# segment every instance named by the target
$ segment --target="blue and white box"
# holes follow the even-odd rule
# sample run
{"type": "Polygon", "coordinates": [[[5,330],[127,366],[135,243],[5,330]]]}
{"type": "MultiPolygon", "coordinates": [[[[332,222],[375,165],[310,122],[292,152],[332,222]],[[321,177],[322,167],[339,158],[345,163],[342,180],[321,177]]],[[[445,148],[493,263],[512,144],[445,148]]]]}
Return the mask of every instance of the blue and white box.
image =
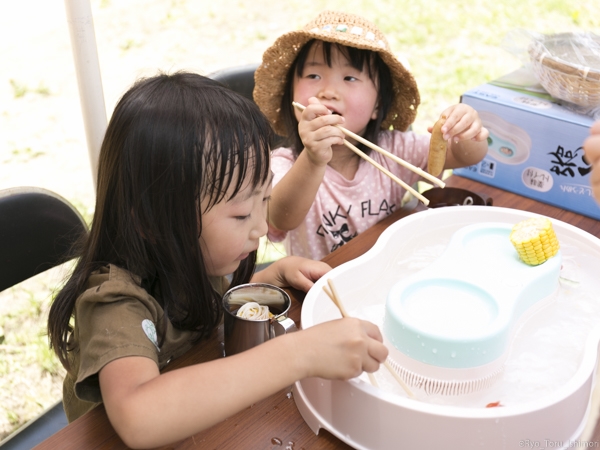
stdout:
{"type": "Polygon", "coordinates": [[[462,176],[590,217],[600,219],[600,207],[593,197],[589,182],[591,167],[584,157],[583,142],[589,135],[589,129],[594,121],[592,117],[576,113],[552,101],[551,97],[506,88],[490,84],[484,84],[463,94],[461,102],[471,105],[480,115],[483,124],[489,131],[488,154],[478,165],[453,170],[453,174],[462,176]]]}

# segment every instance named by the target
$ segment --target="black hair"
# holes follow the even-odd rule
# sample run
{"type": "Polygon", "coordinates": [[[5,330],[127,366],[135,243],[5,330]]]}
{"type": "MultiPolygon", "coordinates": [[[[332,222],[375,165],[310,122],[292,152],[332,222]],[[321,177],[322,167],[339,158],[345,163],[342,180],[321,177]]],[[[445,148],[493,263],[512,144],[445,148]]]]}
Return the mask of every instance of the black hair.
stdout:
{"type": "MultiPolygon", "coordinates": [[[[198,331],[198,340],[208,336],[222,319],[220,297],[210,284],[199,242],[202,225],[201,199],[207,200],[207,210],[219,202],[228,200],[238,193],[247,176],[253,188],[262,186],[270,177],[269,144],[272,134],[270,124],[254,103],[217,82],[194,73],[178,72],[139,80],[120,99],[109,122],[100,152],[98,172],[96,207],[89,235],[80,243],[78,262],[64,287],[58,292],[49,312],[48,327],[50,345],[68,369],[68,339],[72,329],[71,321],[76,300],[83,292],[90,274],[109,263],[123,268],[142,278],[142,286],[162,304],[164,315],[158,327],[162,343],[168,320],[178,329],[198,331]]],[[[256,251],[242,262],[233,276],[232,285],[248,282],[254,271],[256,251]]]]}
{"type": "MultiPolygon", "coordinates": [[[[378,115],[368,123],[363,137],[376,144],[379,131],[393,101],[393,97],[387,93],[393,92],[393,83],[391,73],[389,68],[382,59],[378,52],[346,46],[341,44],[311,39],[301,48],[294,62],[286,75],[286,88],[283,94],[280,106],[283,124],[286,130],[286,144],[290,146],[297,157],[304,147],[298,132],[298,124],[292,104],[293,98],[293,81],[295,76],[301,77],[310,50],[315,44],[320,43],[325,61],[331,67],[331,54],[334,47],[349,61],[353,68],[361,71],[366,69],[366,72],[377,88],[378,115]]],[[[370,149],[360,143],[358,147],[365,153],[369,153],[370,149]]]]}

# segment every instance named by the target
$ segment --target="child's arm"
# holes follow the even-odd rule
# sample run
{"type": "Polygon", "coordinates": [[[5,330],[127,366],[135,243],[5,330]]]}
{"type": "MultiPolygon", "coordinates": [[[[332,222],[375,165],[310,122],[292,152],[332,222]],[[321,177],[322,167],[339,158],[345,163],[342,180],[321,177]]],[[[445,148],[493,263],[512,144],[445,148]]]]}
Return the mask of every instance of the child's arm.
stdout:
{"type": "Polygon", "coordinates": [[[590,183],[594,197],[600,203],[600,120],[597,120],[592,126],[590,130],[590,135],[584,142],[583,147],[585,152],[585,156],[588,162],[592,167],[592,171],[590,175],[590,183]]]}
{"type": "Polygon", "coordinates": [[[276,228],[283,231],[287,231],[297,228],[305,218],[316,196],[319,187],[323,179],[327,163],[332,159],[332,145],[339,145],[343,144],[344,134],[334,125],[343,123],[343,117],[333,114],[324,106],[319,103],[317,99],[311,98],[307,107],[303,112],[299,124],[299,133],[305,147],[286,175],[274,186],[269,206],[269,222],[276,228]]]}
{"type": "Polygon", "coordinates": [[[240,354],[160,374],[156,365],[152,360],[142,357],[126,357],[112,361],[101,370],[99,377],[103,400],[109,419],[122,440],[131,448],[147,448],[169,444],[190,436],[273,394],[303,378],[316,376],[331,379],[347,379],[357,376],[363,371],[375,372],[388,355],[379,330],[374,324],[356,319],[339,319],[281,336],[240,354]]]}
{"type": "MultiPolygon", "coordinates": [[[[446,121],[442,128],[443,137],[448,143],[448,150],[446,158],[445,169],[468,166],[475,164],[482,160],[486,155],[488,148],[487,140],[489,133],[487,129],[483,127],[478,114],[471,106],[460,103],[446,109],[442,114],[446,116],[446,121]]],[[[428,129],[431,133],[432,126],[428,129]]]]}
{"type": "Polygon", "coordinates": [[[296,256],[288,256],[274,262],[263,270],[254,274],[251,281],[267,283],[282,287],[291,287],[306,292],[313,286],[314,282],[320,278],[332,268],[329,265],[320,261],[316,261],[296,256]]]}

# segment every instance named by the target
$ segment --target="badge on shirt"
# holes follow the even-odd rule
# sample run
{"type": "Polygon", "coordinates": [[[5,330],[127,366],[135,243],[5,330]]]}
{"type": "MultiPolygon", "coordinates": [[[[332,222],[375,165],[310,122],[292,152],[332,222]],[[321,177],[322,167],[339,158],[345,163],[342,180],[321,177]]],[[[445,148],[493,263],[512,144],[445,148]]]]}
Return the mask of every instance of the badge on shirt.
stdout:
{"type": "Polygon", "coordinates": [[[160,349],[158,345],[157,334],[156,328],[154,324],[151,320],[145,318],[142,322],[142,328],[148,338],[155,346],[160,353],[160,349]]]}

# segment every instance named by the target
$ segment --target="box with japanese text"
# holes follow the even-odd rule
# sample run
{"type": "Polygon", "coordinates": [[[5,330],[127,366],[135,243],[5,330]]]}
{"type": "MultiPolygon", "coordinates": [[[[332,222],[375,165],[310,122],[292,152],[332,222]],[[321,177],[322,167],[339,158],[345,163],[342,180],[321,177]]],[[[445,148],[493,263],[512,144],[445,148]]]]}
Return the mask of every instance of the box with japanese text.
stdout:
{"type": "Polygon", "coordinates": [[[479,114],[483,124],[489,131],[487,156],[477,165],[456,169],[452,173],[468,178],[594,218],[600,219],[600,207],[593,197],[589,180],[591,167],[584,158],[583,141],[588,137],[593,118],[573,112],[553,102],[551,98],[489,84],[485,84],[464,93],[460,102],[471,105],[479,114]]]}

